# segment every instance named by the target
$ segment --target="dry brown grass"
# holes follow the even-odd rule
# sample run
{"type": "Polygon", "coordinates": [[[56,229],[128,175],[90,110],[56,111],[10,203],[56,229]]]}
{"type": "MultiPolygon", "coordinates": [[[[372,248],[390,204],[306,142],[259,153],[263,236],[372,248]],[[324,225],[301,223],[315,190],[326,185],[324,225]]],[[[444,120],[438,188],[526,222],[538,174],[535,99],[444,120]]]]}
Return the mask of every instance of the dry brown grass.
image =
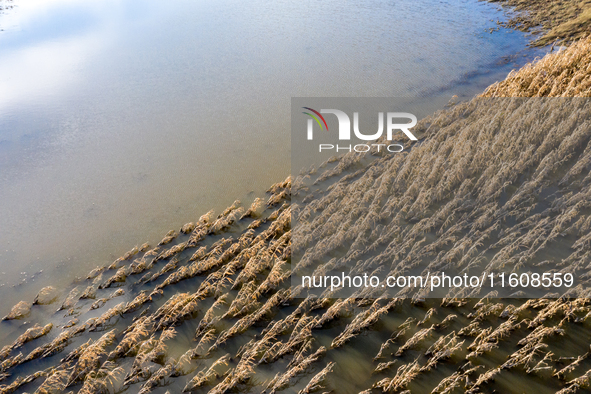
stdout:
{"type": "Polygon", "coordinates": [[[528,64],[516,71],[512,71],[505,80],[496,83],[487,88],[481,97],[591,97],[591,38],[582,38],[568,47],[557,52],[548,54],[541,59],[528,64]]]}
{"type": "Polygon", "coordinates": [[[51,372],[43,383],[35,392],[35,394],[58,394],[63,392],[66,386],[70,374],[67,369],[58,369],[51,372]]]}
{"type": "Polygon", "coordinates": [[[534,45],[545,45],[557,40],[569,41],[587,36],[591,28],[591,1],[587,0],[487,0],[510,7],[514,11],[508,23],[501,23],[505,26],[531,32],[541,32],[542,36],[534,41],[534,45]]]}
{"type": "Polygon", "coordinates": [[[31,310],[31,303],[25,301],[21,301],[14,306],[13,306],[9,314],[3,317],[2,320],[6,320],[21,319],[29,315],[29,314],[31,310]]]}
{"type": "Polygon", "coordinates": [[[94,342],[85,348],[78,358],[78,360],[69,377],[66,387],[81,381],[91,372],[99,368],[100,364],[100,358],[107,354],[106,348],[113,343],[115,339],[115,335],[114,331],[110,331],[94,342]]]}

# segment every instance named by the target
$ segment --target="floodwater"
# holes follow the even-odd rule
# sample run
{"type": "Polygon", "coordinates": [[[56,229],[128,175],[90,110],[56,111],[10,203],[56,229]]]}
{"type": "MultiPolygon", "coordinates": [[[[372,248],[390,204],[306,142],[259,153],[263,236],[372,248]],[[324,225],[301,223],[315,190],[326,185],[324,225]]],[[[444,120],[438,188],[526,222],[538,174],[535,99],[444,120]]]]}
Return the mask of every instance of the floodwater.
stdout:
{"type": "Polygon", "coordinates": [[[0,279],[1,315],[20,299],[31,301],[41,286],[68,284],[97,265],[106,265],[137,244],[158,242],[166,232],[194,220],[213,207],[218,213],[237,198],[248,204],[274,182],[282,180],[290,173],[290,98],[295,96],[426,97],[470,97],[537,54],[526,48],[528,36],[504,29],[490,33],[503,14],[496,6],[475,0],[407,0],[297,1],[182,0],[171,2],[147,0],[17,0],[0,4],[15,6],[0,12],[0,279]]]}

